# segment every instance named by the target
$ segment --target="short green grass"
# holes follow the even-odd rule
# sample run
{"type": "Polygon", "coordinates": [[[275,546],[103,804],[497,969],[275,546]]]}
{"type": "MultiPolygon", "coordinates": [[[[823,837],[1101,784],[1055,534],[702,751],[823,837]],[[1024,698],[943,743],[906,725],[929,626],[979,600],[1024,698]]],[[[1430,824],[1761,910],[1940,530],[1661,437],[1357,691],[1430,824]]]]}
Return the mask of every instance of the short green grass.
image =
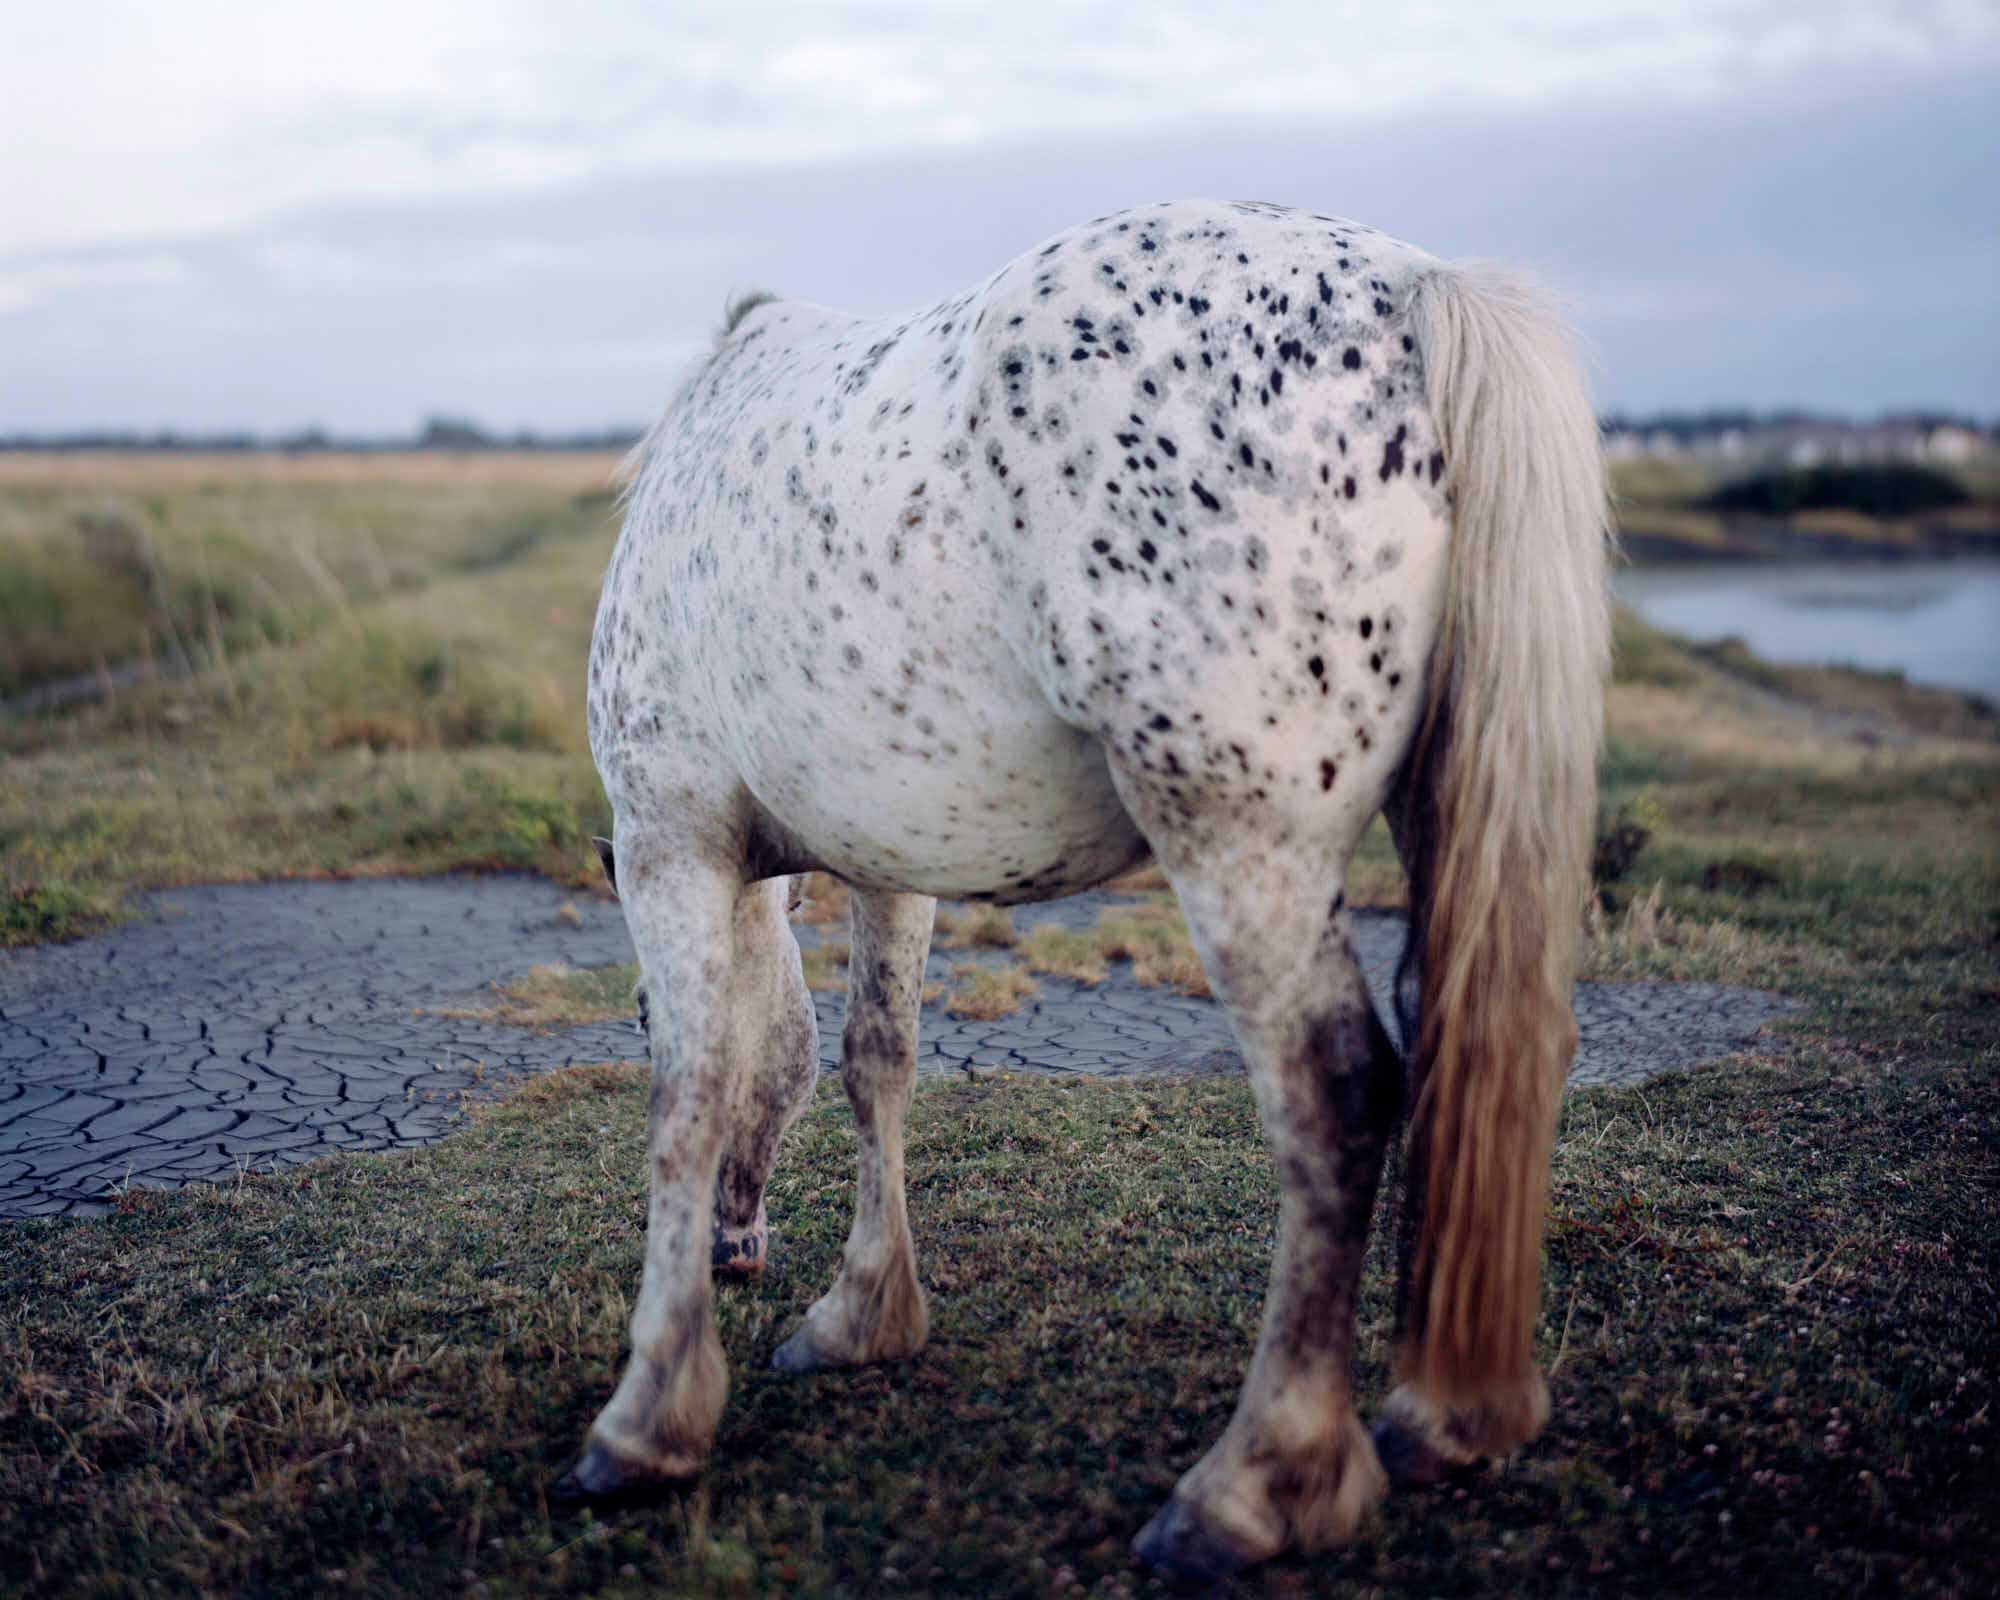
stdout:
{"type": "MultiPolygon", "coordinates": [[[[1126,1555],[1131,1536],[1225,1422],[1256,1327],[1276,1202],[1247,1087],[1218,1082],[931,1084],[911,1117],[910,1206],[934,1315],[930,1348],[901,1366],[796,1380],[764,1371],[769,1352],[835,1271],[852,1196],[852,1119],[827,1089],[792,1136],[769,1195],[775,1257],[761,1283],[719,1296],[735,1387],[703,1482],[654,1506],[590,1515],[550,1505],[548,1490],[614,1379],[642,1245],[644,1086],[637,1068],[597,1068],[539,1081],[443,1145],[174,1194],[137,1193],[109,1220],[15,1224],[0,1275],[8,1381],[0,1390],[0,1569],[23,1594],[425,1594],[478,1582],[488,1594],[1155,1593],[1126,1555]]],[[[1557,1402],[1548,1433],[1512,1461],[1444,1491],[1396,1495],[1350,1551],[1276,1564],[1231,1586],[1239,1594],[1977,1594],[2000,1561],[1993,1505],[1995,1047],[1990,1010],[1855,1044],[1821,1038],[1779,1055],[1569,1102],[1559,1152],[1541,1343],[1557,1402]]],[[[1365,1404],[1383,1393],[1392,1327],[1387,1244],[1377,1244],[1362,1305],[1357,1381],[1365,1404]]]]}

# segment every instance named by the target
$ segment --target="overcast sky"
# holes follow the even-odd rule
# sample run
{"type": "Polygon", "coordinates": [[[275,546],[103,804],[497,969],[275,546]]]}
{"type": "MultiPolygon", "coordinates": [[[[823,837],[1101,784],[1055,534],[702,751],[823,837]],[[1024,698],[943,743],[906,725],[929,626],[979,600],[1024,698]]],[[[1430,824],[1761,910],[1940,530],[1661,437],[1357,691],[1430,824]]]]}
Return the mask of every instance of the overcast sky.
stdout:
{"type": "Polygon", "coordinates": [[[1571,301],[1608,408],[1796,404],[1855,413],[1918,405],[2000,414],[2000,8],[1993,0],[1822,0],[1348,4],[754,3],[281,0],[76,0],[32,6],[0,0],[0,432],[106,426],[403,431],[439,411],[504,427],[579,428],[648,418],[734,288],[766,284],[797,297],[884,313],[955,291],[1069,222],[1124,204],[1204,193],[1285,201],[1364,220],[1446,255],[1491,255],[1531,265],[1571,301]]]}

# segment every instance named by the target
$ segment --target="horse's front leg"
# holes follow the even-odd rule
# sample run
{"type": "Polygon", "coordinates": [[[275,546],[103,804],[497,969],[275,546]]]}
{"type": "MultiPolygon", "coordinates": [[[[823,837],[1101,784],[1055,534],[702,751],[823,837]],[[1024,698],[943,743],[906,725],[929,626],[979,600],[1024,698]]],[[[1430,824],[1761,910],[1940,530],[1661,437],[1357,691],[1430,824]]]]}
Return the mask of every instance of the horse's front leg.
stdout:
{"type": "Polygon", "coordinates": [[[1319,1549],[1348,1539],[1387,1486],[1376,1453],[1351,1404],[1350,1378],[1355,1300],[1385,1145],[1400,1106],[1403,1068],[1377,1018],[1332,887],[1303,897],[1290,873],[1261,884],[1254,873],[1205,885],[1175,878],[1206,968],[1227,1005],[1246,1057],[1280,1187],[1279,1231],[1260,1336],[1232,1421],[1219,1441],[1186,1475],[1135,1544],[1141,1559],[1185,1577],[1208,1580],[1289,1549],[1319,1549]]]}
{"type": "Polygon", "coordinates": [[[921,989],[937,903],[928,897],[855,891],[852,896],[849,1004],[842,1045],[842,1077],[858,1127],[859,1153],[856,1212],[838,1278],[830,1290],[810,1307],[802,1326],[774,1353],[773,1366],[789,1372],[902,1358],[922,1348],[928,1333],[928,1311],[918,1278],[905,1201],[903,1124],[914,1088],[921,989]]]}
{"type": "Polygon", "coordinates": [[[619,888],[649,997],[652,1082],[649,1111],[650,1204],[642,1282],[630,1328],[631,1354],[614,1395],[593,1424],[583,1456],[556,1487],[563,1498],[593,1498],[695,1475],[707,1453],[727,1392],[727,1369],[713,1317],[710,1260],[719,1159],[733,1119],[739,1058],[732,1039],[734,923],[739,899],[765,886],[743,887],[738,869],[624,846],[618,858],[619,888]]]}

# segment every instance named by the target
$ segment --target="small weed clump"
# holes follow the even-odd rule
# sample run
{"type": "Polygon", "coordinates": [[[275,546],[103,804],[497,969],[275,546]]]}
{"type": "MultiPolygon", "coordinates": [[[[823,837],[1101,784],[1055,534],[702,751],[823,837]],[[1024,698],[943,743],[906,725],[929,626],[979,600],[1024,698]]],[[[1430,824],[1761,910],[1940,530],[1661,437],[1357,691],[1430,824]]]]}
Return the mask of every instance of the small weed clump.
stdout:
{"type": "Polygon", "coordinates": [[[1601,819],[1594,845],[1592,866],[1593,880],[1600,888],[1620,881],[1627,876],[1652,838],[1654,829],[1662,821],[1658,804],[1642,794],[1623,803],[1609,817],[1601,819]]]}
{"type": "Polygon", "coordinates": [[[518,979],[493,985],[493,1003],[474,1007],[438,1010],[434,1013],[537,1029],[565,1028],[636,1017],[636,963],[599,968],[580,969],[564,965],[539,965],[518,979]]]}
{"type": "Polygon", "coordinates": [[[957,910],[941,910],[937,917],[933,943],[936,947],[946,949],[1011,949],[1017,944],[1017,935],[1011,913],[1004,907],[989,905],[973,905],[957,910]]]}
{"type": "Polygon", "coordinates": [[[945,996],[945,1010],[952,1016],[991,1020],[1017,1013],[1022,1002],[1036,993],[1038,988],[1033,979],[1018,967],[995,967],[972,963],[961,963],[954,966],[951,973],[952,983],[945,996]]]}

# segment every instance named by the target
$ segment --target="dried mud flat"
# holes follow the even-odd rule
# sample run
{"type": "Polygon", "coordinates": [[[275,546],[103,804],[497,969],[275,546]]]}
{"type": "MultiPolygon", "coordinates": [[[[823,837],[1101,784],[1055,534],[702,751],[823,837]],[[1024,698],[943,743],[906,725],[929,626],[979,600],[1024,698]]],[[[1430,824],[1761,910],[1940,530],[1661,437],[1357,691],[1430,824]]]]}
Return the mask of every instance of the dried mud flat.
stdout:
{"type": "MultiPolygon", "coordinates": [[[[218,1181],[339,1151],[408,1147],[439,1139],[459,1124],[467,1100],[531,1073],[640,1054],[632,1024],[610,1023],[538,1032],[447,1013],[477,1005],[489,985],[550,962],[590,968],[632,959],[619,908],[528,877],[448,877],[414,880],[271,883],[177,890],[142,901],[140,919],[88,942],[0,954],[0,1217],[103,1212],[122,1188],[218,1181]]],[[[924,1070],[1203,1076],[1243,1070],[1221,1010],[1211,1001],[1136,984],[1121,965],[1098,987],[1043,976],[1038,996],[1000,1020],[966,1020],[926,1007],[919,1064],[924,1070]]],[[[1580,1047],[1570,1085],[1629,1083],[1741,1050],[1764,1023],[1796,1007],[1780,996],[1708,983],[1579,984],[1580,1047]]],[[[1356,916],[1361,957],[1383,1007],[1401,942],[1402,919],[1391,912],[1356,916]]],[[[1095,895],[1015,910],[1016,925],[1088,926],[1111,897],[1095,895]]],[[[817,993],[823,1066],[835,1069],[845,996],[817,993]]],[[[942,980],[964,951],[933,954],[931,975],[942,980]]]]}

